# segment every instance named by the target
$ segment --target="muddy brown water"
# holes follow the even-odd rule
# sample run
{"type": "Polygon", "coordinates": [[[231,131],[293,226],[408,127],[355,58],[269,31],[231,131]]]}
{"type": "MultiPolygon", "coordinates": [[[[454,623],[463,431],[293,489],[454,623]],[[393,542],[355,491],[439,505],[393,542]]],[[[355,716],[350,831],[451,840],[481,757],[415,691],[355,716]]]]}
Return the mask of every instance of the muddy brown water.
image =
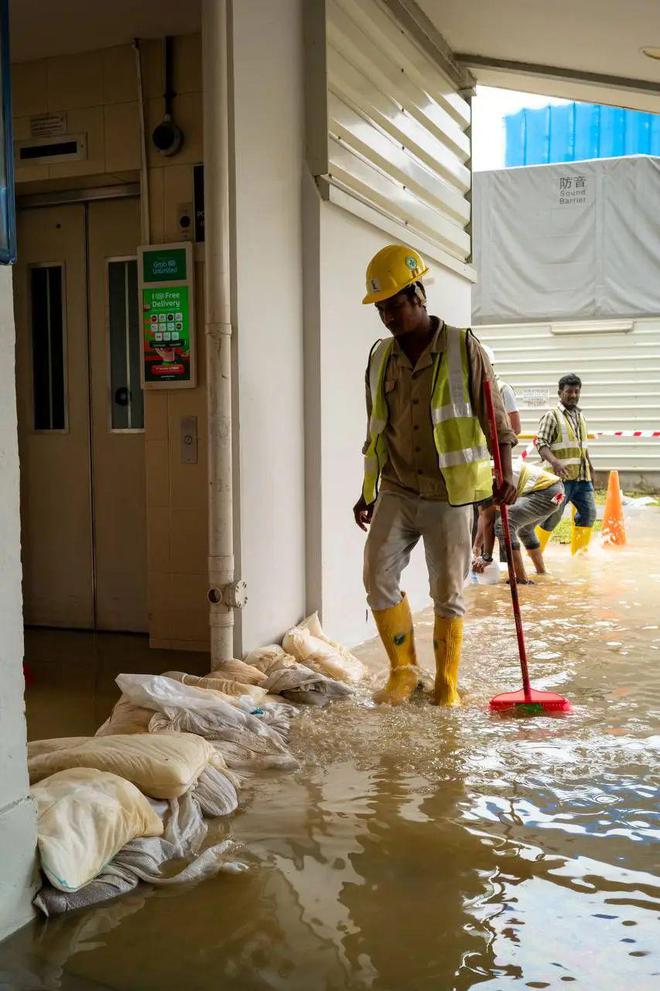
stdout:
{"type": "MultiPolygon", "coordinates": [[[[660,888],[657,877],[657,772],[660,635],[660,511],[649,509],[629,523],[629,549],[606,553],[596,546],[586,560],[571,561],[566,548],[550,547],[551,576],[521,591],[535,686],[567,694],[575,707],[571,716],[506,718],[488,714],[489,696],[520,685],[506,586],[471,588],[461,682],[466,702],[461,710],[437,710],[420,693],[410,705],[394,710],[372,707],[367,694],[324,711],[307,709],[295,725],[291,745],[302,761],[299,773],[262,776],[244,793],[241,810],[224,829],[245,848],[252,870],[237,876],[221,875],[195,887],[167,891],[144,888],[111,904],[26,927],[0,947],[0,989],[120,989],[124,991],[235,989],[419,991],[505,991],[531,988],[650,991],[660,987],[660,888]]],[[[431,613],[418,616],[417,635],[422,662],[431,666],[431,613]]],[[[371,642],[359,651],[372,670],[383,670],[382,648],[371,642]]]]}

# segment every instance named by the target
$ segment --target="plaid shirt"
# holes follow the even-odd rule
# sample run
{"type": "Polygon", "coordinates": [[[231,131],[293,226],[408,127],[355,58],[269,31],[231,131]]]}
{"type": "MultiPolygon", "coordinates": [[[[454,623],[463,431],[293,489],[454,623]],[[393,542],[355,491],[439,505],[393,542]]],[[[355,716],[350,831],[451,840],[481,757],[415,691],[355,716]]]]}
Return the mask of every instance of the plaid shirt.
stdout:
{"type": "MultiPolygon", "coordinates": [[[[587,456],[586,437],[580,432],[580,418],[581,410],[578,406],[570,410],[561,403],[555,408],[568,419],[578,439],[581,459],[579,466],[568,466],[568,476],[569,480],[591,481],[591,474],[587,456]]],[[[548,410],[543,416],[539,424],[535,444],[538,451],[545,446],[549,447],[557,441],[559,435],[555,415],[555,410],[548,410]]]]}

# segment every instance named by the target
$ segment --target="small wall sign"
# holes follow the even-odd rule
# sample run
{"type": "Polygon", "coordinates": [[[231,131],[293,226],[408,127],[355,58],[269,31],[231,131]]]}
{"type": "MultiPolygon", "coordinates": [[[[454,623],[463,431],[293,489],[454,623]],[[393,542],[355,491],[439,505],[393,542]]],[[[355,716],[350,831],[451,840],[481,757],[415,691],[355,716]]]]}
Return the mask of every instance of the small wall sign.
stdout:
{"type": "Polygon", "coordinates": [[[141,367],[143,389],[191,388],[196,386],[194,290],[192,246],[188,241],[175,244],[142,246],[138,248],[139,302],[142,319],[142,358],[141,367]]]}

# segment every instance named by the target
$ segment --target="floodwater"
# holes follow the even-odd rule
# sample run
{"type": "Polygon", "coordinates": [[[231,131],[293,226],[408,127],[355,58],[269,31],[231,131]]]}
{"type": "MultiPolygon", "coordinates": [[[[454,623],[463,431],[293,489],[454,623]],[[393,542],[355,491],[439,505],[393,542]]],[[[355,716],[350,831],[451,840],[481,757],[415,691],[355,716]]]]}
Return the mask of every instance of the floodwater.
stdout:
{"type": "MultiPolygon", "coordinates": [[[[588,559],[571,561],[566,547],[549,547],[550,576],[521,590],[534,686],[567,694],[575,708],[569,716],[508,718],[488,714],[491,695],[520,686],[507,586],[471,587],[462,677],[465,705],[457,710],[436,710],[421,694],[412,704],[395,710],[371,707],[367,696],[326,710],[306,710],[293,731],[293,748],[303,763],[299,773],[261,777],[243,796],[242,809],[224,829],[242,845],[252,870],[237,876],[223,875],[186,890],[140,890],[105,906],[29,926],[0,947],[0,988],[150,991],[225,989],[307,991],[468,991],[517,991],[528,988],[650,991],[660,987],[660,887],[657,877],[657,769],[660,638],[660,510],[647,510],[628,524],[630,546],[622,551],[591,550],[588,559]]],[[[417,621],[419,652],[429,667],[432,615],[424,612],[417,621]]],[[[383,654],[376,643],[360,651],[373,668],[383,668],[383,654]]]]}

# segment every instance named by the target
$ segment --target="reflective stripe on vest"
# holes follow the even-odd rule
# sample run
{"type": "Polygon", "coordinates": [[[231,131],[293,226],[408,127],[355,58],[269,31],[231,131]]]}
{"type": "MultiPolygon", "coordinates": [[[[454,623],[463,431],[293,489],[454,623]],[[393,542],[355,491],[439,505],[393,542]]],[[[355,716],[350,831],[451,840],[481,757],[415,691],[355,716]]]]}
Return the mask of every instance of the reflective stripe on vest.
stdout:
{"type": "Polygon", "coordinates": [[[583,449],[580,445],[580,441],[585,439],[587,435],[586,423],[581,413],[579,415],[579,438],[570,419],[556,406],[553,412],[559,436],[558,440],[550,445],[551,450],[562,462],[564,466],[581,465],[583,458],[583,449]]]}
{"type": "MultiPolygon", "coordinates": [[[[486,438],[472,409],[469,392],[469,363],[467,353],[467,331],[446,326],[447,347],[445,352],[436,356],[433,371],[433,387],[431,406],[434,440],[438,456],[438,464],[447,487],[449,502],[454,505],[463,505],[487,498],[492,494],[492,476],[486,438]]],[[[370,441],[365,457],[363,495],[367,504],[372,504],[377,494],[379,477],[387,460],[387,446],[384,435],[388,417],[388,410],[384,389],[385,374],[394,341],[386,340],[376,345],[371,354],[368,375],[372,410],[369,427],[370,441]]]]}

